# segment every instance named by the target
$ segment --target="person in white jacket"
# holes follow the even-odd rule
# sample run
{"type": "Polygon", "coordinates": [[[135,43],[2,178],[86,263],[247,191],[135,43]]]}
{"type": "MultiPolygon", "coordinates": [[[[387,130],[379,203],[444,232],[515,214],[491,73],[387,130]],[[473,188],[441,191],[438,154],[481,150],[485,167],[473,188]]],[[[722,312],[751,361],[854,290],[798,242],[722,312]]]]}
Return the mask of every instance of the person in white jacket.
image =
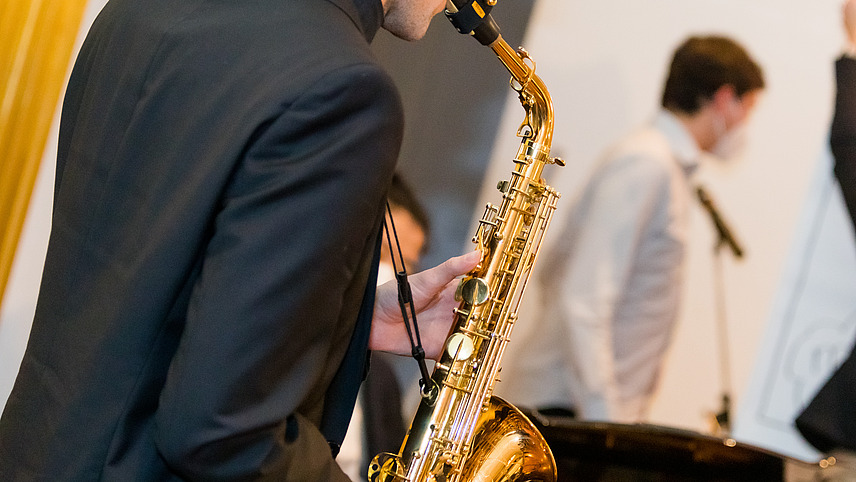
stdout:
{"type": "Polygon", "coordinates": [[[540,284],[539,312],[524,314],[533,322],[520,324],[503,362],[502,380],[497,392],[520,406],[587,419],[621,422],[644,421],[678,312],[682,282],[690,190],[689,180],[698,163],[702,150],[728,156],[727,150],[739,145],[746,121],[764,85],[762,70],[740,45],[727,37],[691,37],[676,49],[664,89],[661,108],[651,122],[628,135],[605,153],[570,213],[563,232],[545,251],[535,282],[540,284]]]}

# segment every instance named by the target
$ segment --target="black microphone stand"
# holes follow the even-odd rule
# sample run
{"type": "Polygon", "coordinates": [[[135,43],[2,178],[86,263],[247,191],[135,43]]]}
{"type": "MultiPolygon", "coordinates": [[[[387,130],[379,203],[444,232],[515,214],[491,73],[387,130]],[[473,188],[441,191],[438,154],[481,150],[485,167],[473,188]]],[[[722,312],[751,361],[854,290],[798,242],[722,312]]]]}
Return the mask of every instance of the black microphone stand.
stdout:
{"type": "Polygon", "coordinates": [[[722,388],[721,409],[715,416],[716,430],[719,435],[729,436],[731,428],[731,394],[732,390],[727,323],[725,305],[725,286],[723,272],[723,264],[721,252],[724,247],[728,247],[736,258],[742,258],[743,251],[715,207],[714,202],[702,186],[696,186],[696,192],[703,207],[709,214],[718,236],[714,249],[714,292],[716,306],[718,345],[720,353],[720,367],[722,388]]]}
{"type": "Polygon", "coordinates": [[[714,247],[714,285],[717,321],[718,343],[720,354],[720,365],[722,390],[720,411],[715,416],[716,424],[720,435],[729,436],[731,429],[731,393],[732,393],[727,321],[725,306],[725,289],[723,272],[722,249],[727,246],[727,242],[720,231],[718,239],[714,247]]]}

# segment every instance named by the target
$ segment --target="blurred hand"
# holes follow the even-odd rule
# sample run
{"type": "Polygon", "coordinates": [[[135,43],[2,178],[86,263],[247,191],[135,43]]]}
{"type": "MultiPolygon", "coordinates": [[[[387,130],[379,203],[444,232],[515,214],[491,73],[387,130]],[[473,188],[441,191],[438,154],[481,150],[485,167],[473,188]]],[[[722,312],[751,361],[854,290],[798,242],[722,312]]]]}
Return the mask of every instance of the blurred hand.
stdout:
{"type": "Polygon", "coordinates": [[[845,32],[850,43],[856,49],[856,0],[846,0],[843,6],[843,17],[845,32]]]}
{"type": "MultiPolygon", "coordinates": [[[[408,276],[411,288],[422,344],[428,359],[438,359],[453,320],[453,310],[459,303],[453,298],[459,281],[455,278],[472,270],[479,262],[482,254],[477,250],[465,255],[449,259],[437,267],[408,276]]],[[[382,284],[377,289],[369,346],[371,350],[385,351],[402,355],[411,355],[411,347],[398,302],[397,286],[395,280],[382,284]]]]}

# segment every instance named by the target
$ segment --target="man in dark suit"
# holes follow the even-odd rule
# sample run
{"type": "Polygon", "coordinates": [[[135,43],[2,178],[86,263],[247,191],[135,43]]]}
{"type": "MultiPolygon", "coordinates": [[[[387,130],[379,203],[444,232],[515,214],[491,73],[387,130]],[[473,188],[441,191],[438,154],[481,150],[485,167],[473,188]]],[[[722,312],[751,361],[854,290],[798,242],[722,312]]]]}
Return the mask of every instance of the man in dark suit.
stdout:
{"type": "MultiPolygon", "coordinates": [[[[395,87],[369,51],[369,42],[381,25],[404,39],[421,38],[431,17],[443,8],[442,0],[110,0],[94,24],[75,64],[64,103],[59,142],[52,230],[39,299],[28,347],[14,388],[0,420],[0,481],[345,480],[330,454],[342,440],[365,366],[366,346],[408,353],[394,287],[374,289],[382,208],[402,136],[402,111],[395,87]]],[[[436,355],[451,321],[453,278],[476,264],[472,254],[413,277],[413,291],[429,355],[436,355]]]]}
{"type": "MultiPolygon", "coordinates": [[[[796,426],[804,437],[816,448],[825,453],[841,450],[856,452],[856,347],[842,365],[838,368],[796,420],[796,426]]],[[[856,0],[848,0],[843,7],[844,28],[848,38],[848,50],[835,64],[836,71],[837,89],[834,115],[831,127],[830,144],[835,163],[834,172],[841,188],[848,211],[856,230],[856,0]]]]}

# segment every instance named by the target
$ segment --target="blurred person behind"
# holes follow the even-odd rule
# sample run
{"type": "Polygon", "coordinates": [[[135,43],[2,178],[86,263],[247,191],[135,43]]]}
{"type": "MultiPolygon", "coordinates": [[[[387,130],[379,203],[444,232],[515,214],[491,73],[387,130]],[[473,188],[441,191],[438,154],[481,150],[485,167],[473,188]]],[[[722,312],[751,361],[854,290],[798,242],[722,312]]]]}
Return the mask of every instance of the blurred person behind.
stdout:
{"type": "Polygon", "coordinates": [[[661,108],[650,122],[626,136],[604,154],[574,205],[558,212],[568,217],[564,230],[546,250],[533,277],[541,297],[534,302],[535,310],[522,313],[508,348],[497,392],[513,403],[548,414],[620,422],[640,422],[646,418],[678,312],[683,276],[691,191],[690,180],[705,151],[725,160],[737,157],[745,139],[745,126],[764,86],[762,70],[739,43],[723,36],[694,36],[685,40],[674,52],[662,96],[661,108]]]}

